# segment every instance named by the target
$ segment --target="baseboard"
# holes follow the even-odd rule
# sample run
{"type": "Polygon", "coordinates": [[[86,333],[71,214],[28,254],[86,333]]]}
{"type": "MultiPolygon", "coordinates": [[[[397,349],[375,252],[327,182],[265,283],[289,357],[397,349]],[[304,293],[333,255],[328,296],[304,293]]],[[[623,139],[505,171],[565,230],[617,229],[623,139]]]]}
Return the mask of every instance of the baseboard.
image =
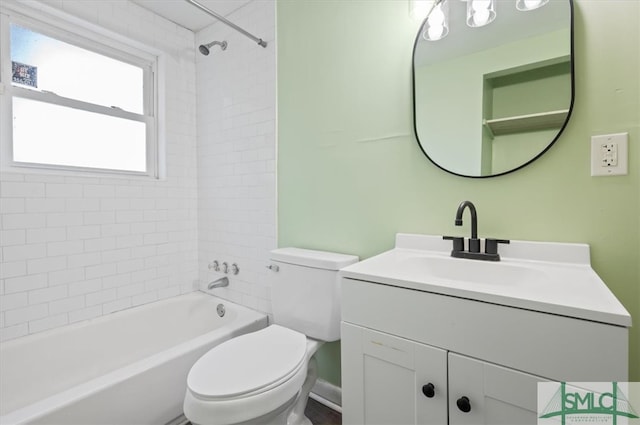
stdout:
{"type": "Polygon", "coordinates": [[[342,411],[341,405],[342,403],[342,399],[341,388],[322,379],[318,379],[311,391],[310,397],[322,404],[332,409],[341,413],[342,411]]]}

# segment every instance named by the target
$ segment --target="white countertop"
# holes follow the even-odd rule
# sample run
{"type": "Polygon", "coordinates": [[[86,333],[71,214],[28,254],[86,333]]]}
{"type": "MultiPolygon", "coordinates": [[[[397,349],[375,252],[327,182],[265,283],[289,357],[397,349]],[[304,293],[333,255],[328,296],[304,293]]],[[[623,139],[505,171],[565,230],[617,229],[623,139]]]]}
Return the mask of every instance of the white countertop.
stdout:
{"type": "Polygon", "coordinates": [[[508,245],[500,245],[498,249],[502,260],[497,262],[455,258],[450,256],[452,242],[443,240],[442,236],[398,234],[394,249],[341,269],[342,277],[469,299],[627,327],[631,327],[631,316],[590,266],[589,246],[585,244],[575,244],[517,241],[513,241],[508,245]]]}

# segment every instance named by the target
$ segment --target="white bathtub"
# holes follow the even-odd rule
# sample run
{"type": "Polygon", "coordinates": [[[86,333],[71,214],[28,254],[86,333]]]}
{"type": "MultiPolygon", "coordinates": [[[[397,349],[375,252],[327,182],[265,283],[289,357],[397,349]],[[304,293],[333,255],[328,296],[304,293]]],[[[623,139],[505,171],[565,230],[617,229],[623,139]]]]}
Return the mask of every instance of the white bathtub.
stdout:
{"type": "Polygon", "coordinates": [[[166,424],[182,414],[182,404],[186,388],[186,376],[193,363],[209,349],[232,337],[264,328],[267,324],[267,316],[200,292],[189,294],[149,304],[95,319],[91,321],[72,325],[6,342],[0,345],[0,425],[23,424],[72,425],[107,424],[111,425],[166,424]],[[221,319],[216,312],[216,305],[223,303],[227,312],[221,319]]]}

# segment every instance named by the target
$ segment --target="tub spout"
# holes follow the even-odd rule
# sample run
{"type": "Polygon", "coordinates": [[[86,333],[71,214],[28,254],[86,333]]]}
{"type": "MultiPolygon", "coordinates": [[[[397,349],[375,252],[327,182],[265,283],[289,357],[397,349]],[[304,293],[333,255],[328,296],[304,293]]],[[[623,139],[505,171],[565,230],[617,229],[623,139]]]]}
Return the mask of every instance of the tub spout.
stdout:
{"type": "Polygon", "coordinates": [[[224,276],[213,281],[208,284],[208,289],[212,289],[221,287],[225,287],[229,286],[229,281],[228,277],[224,276]]]}

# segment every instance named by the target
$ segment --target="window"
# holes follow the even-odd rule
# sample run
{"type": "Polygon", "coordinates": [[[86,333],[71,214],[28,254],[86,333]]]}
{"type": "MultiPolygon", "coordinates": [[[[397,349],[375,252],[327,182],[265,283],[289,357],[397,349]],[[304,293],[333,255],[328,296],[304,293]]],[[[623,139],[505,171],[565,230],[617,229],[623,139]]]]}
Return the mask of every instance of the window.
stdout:
{"type": "Polygon", "coordinates": [[[9,157],[9,165],[93,171],[157,175],[156,80],[157,57],[128,46],[122,46],[120,41],[111,43],[101,34],[92,35],[86,28],[80,28],[78,33],[68,32],[74,28],[65,22],[64,30],[42,22],[12,14],[2,15],[1,39],[9,40],[1,49],[3,69],[2,80],[4,95],[2,113],[3,126],[9,127],[2,155],[9,157]]]}

